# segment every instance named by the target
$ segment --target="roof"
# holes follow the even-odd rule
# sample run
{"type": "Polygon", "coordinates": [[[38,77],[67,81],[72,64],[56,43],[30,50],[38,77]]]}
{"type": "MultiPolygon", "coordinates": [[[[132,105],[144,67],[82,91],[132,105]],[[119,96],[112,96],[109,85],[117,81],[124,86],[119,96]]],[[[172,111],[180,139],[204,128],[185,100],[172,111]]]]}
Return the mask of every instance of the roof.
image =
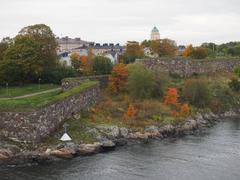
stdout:
{"type": "Polygon", "coordinates": [[[159,33],[159,31],[157,27],[155,26],[152,31],[152,32],[156,32],[159,33]]]}

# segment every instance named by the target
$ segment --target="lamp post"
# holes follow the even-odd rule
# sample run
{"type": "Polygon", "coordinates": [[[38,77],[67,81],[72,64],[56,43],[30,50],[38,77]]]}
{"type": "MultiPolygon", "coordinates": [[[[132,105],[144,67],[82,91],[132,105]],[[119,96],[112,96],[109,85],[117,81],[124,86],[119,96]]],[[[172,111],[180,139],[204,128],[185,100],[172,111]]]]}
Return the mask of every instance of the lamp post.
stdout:
{"type": "Polygon", "coordinates": [[[8,97],[9,95],[9,85],[7,81],[6,86],[6,91],[8,97]]]}
{"type": "Polygon", "coordinates": [[[38,87],[40,91],[41,78],[39,78],[38,81],[38,87]]]}

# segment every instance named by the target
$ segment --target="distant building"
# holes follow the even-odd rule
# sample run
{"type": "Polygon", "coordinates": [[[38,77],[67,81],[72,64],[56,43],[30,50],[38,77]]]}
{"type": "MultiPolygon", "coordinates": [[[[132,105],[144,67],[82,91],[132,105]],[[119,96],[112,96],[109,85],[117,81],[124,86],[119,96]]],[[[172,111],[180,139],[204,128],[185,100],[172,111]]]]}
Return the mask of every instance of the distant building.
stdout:
{"type": "Polygon", "coordinates": [[[151,33],[151,40],[159,40],[160,38],[160,34],[158,29],[156,28],[158,27],[154,27],[151,33]]]}
{"type": "Polygon", "coordinates": [[[106,43],[102,44],[102,45],[98,43],[94,44],[95,43],[88,43],[88,42],[84,44],[85,43],[80,44],[80,45],[75,42],[72,42],[71,48],[66,49],[63,45],[63,48],[58,53],[60,57],[60,61],[65,62],[65,64],[70,65],[71,65],[70,58],[71,53],[77,53],[81,56],[88,56],[91,48],[92,50],[94,55],[97,56],[101,56],[109,58],[113,64],[114,64],[118,63],[119,59],[118,59],[120,54],[121,55],[125,52],[126,48],[125,46],[122,46],[118,44],[114,44],[110,43],[111,44],[106,43]]]}
{"type": "Polygon", "coordinates": [[[58,52],[59,53],[66,52],[70,52],[75,49],[77,48],[86,46],[87,47],[91,45],[92,44],[94,44],[94,42],[90,42],[82,40],[79,38],[69,38],[67,35],[66,37],[60,38],[56,38],[59,45],[58,52]]]}

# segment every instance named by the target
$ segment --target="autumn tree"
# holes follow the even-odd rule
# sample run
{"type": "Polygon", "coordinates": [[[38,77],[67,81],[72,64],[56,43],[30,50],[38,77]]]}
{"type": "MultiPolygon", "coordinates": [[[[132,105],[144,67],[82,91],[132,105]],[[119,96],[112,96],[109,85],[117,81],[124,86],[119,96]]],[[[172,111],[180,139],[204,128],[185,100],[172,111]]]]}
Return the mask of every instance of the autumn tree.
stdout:
{"type": "Polygon", "coordinates": [[[176,42],[172,40],[168,39],[163,39],[161,40],[155,40],[151,42],[151,48],[153,52],[158,54],[160,56],[174,56],[176,52],[177,49],[176,42]]]}
{"type": "Polygon", "coordinates": [[[135,117],[137,113],[133,105],[131,104],[129,104],[128,109],[124,116],[126,117],[124,118],[134,118],[135,117]]]}
{"type": "Polygon", "coordinates": [[[127,71],[126,65],[122,64],[118,64],[114,66],[110,76],[109,79],[109,86],[112,92],[116,93],[122,91],[122,90],[126,88],[125,87],[127,83],[128,73],[128,69],[127,71]]]}
{"type": "Polygon", "coordinates": [[[167,94],[164,98],[164,103],[167,105],[173,106],[177,106],[178,104],[178,99],[179,97],[178,92],[176,88],[169,88],[167,92],[167,94]]]}
{"type": "Polygon", "coordinates": [[[139,42],[132,41],[128,41],[126,48],[126,49],[125,53],[119,58],[123,59],[124,62],[122,63],[128,64],[134,62],[137,58],[141,58],[144,57],[144,52],[143,48],[139,43],[139,42]]]}
{"type": "Polygon", "coordinates": [[[187,104],[183,104],[182,106],[181,104],[180,111],[180,116],[184,117],[189,115],[190,111],[189,105],[187,104]]]}
{"type": "Polygon", "coordinates": [[[184,57],[188,57],[192,55],[191,54],[194,49],[192,45],[191,44],[187,46],[183,52],[182,56],[184,57]]]}
{"type": "Polygon", "coordinates": [[[77,53],[72,53],[70,57],[71,62],[72,66],[77,70],[80,71],[81,64],[80,55],[77,53]]]}

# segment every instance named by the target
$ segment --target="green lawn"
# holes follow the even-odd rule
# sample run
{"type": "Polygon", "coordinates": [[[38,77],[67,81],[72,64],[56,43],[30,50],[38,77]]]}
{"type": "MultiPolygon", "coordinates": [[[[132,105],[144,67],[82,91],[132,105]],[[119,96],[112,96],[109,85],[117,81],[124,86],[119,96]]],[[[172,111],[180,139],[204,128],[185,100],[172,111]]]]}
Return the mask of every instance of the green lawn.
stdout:
{"type": "Polygon", "coordinates": [[[47,93],[42,94],[30,97],[20,99],[0,100],[0,111],[30,111],[35,109],[40,108],[58,101],[60,101],[64,99],[82,91],[95,85],[96,85],[97,82],[95,81],[86,81],[86,82],[66,92],[62,92],[61,90],[47,93]]]}
{"type": "Polygon", "coordinates": [[[21,96],[29,94],[35,93],[52,89],[60,87],[58,85],[50,84],[44,84],[40,85],[40,89],[38,84],[29,84],[29,85],[14,87],[9,87],[8,90],[8,94],[6,88],[7,87],[0,86],[0,98],[9,98],[21,96]]]}

